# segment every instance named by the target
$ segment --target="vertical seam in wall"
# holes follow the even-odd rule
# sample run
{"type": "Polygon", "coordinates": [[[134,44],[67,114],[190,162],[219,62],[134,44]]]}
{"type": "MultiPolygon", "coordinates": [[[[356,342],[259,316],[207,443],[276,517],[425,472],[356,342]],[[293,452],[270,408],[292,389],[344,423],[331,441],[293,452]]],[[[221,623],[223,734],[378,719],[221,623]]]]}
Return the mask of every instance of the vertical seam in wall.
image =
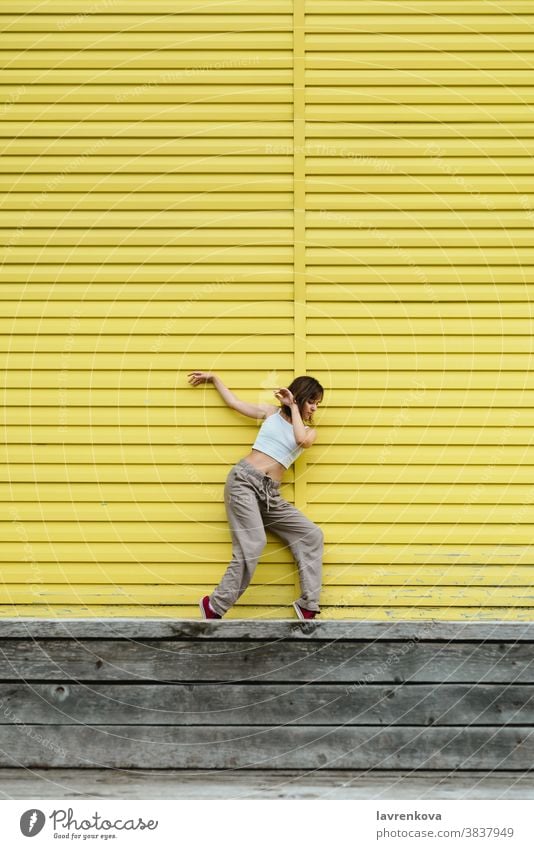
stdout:
{"type": "MultiPolygon", "coordinates": [[[[306,374],[306,294],[305,239],[305,102],[304,72],[305,54],[304,48],[305,0],[294,0],[293,12],[293,182],[294,252],[294,372],[296,376],[306,374]]],[[[295,462],[294,469],[294,479],[295,505],[300,509],[306,508],[306,459],[305,450],[295,462]]]]}

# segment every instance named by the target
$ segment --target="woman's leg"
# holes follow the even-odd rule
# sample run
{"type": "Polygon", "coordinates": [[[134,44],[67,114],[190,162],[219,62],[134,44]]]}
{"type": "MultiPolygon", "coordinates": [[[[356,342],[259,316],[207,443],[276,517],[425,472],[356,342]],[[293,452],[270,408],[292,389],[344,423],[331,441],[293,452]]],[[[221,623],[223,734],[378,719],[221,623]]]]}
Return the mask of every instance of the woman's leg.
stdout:
{"type": "Polygon", "coordinates": [[[232,558],[220,582],[210,596],[210,603],[215,612],[223,616],[248,587],[267,540],[257,497],[253,485],[232,468],[226,480],[224,491],[224,501],[232,538],[232,558]]]}
{"type": "Polygon", "coordinates": [[[324,535],[321,528],[278,494],[270,505],[264,516],[265,528],[282,538],[290,547],[298,568],[301,588],[301,595],[297,602],[301,607],[320,613],[319,599],[322,579],[322,565],[324,546],[324,535]]]}

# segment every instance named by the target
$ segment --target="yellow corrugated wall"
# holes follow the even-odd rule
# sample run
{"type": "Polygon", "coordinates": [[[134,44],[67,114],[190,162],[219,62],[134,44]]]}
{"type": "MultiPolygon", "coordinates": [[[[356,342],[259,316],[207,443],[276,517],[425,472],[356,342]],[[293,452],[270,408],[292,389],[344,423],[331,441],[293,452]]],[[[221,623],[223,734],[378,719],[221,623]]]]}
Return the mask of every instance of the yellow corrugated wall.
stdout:
{"type": "MultiPolygon", "coordinates": [[[[532,55],[534,12],[531,2],[256,0],[94,0],[5,0],[0,11],[2,33],[1,306],[5,392],[1,615],[153,615],[198,617],[197,599],[217,583],[230,557],[230,537],[221,494],[229,467],[249,450],[259,424],[227,409],[213,387],[190,387],[185,376],[193,369],[215,370],[243,399],[263,402],[296,374],[311,373],[326,387],[317,441],[287,474],[282,493],[326,530],[323,618],[533,619],[531,532],[533,528],[531,330],[534,123],[532,55]]],[[[289,551],[271,534],[253,584],[228,617],[288,617],[299,583],[289,551]]]]}

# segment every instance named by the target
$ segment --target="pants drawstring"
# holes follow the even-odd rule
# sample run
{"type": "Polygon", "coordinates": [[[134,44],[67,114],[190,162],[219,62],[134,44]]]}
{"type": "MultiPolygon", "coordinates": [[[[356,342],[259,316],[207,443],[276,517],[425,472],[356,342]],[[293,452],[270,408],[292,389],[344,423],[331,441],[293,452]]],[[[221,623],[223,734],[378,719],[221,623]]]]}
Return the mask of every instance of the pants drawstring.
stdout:
{"type": "Polygon", "coordinates": [[[264,490],[266,497],[266,502],[267,510],[269,510],[269,491],[270,485],[269,480],[265,480],[264,484],[264,490]]]}

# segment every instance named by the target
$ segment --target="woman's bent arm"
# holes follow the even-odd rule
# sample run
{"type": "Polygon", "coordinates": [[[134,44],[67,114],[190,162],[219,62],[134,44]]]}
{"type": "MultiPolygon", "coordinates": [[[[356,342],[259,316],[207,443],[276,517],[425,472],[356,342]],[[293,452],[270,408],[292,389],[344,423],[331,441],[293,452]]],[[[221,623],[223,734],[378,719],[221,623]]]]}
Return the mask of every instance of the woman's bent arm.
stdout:
{"type": "Polygon", "coordinates": [[[253,404],[239,399],[223,382],[217,374],[209,372],[193,372],[188,375],[193,377],[190,381],[193,386],[202,383],[212,382],[215,387],[225,402],[229,407],[238,411],[245,415],[255,419],[264,419],[268,413],[277,411],[278,407],[274,405],[264,404],[253,404]]]}

